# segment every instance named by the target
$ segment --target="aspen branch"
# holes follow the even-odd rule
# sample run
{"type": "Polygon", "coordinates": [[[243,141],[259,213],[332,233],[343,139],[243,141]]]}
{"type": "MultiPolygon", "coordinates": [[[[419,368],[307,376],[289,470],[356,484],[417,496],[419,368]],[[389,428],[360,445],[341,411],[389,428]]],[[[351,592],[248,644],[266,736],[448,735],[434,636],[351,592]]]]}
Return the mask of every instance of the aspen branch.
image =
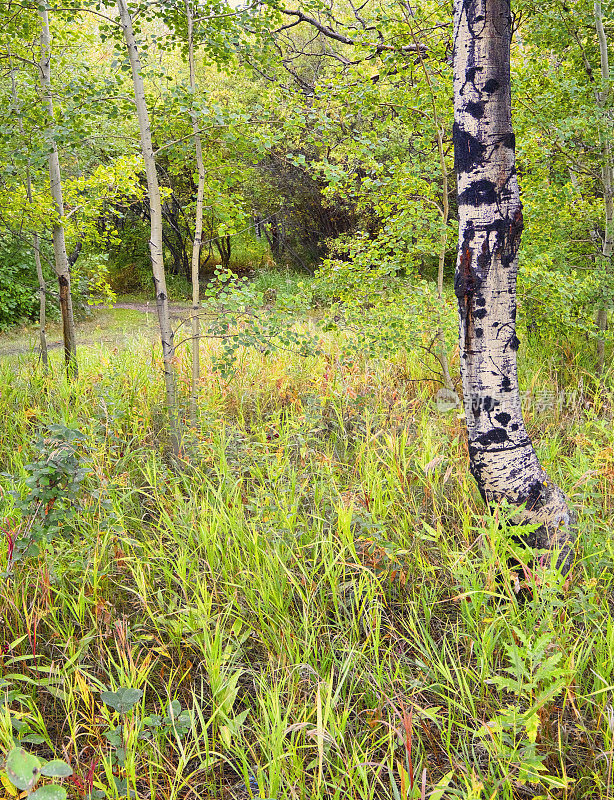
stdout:
{"type": "MultiPolygon", "coordinates": [[[[326,37],[344,44],[356,46],[362,43],[343,34],[326,25],[315,18],[306,14],[300,10],[282,9],[282,13],[288,16],[292,16],[297,18],[299,22],[304,22],[314,27],[326,37]]],[[[367,43],[363,46],[371,47],[378,53],[386,51],[391,51],[410,52],[414,53],[426,51],[426,46],[422,44],[413,44],[398,46],[375,42],[371,43],[367,43]]]]}

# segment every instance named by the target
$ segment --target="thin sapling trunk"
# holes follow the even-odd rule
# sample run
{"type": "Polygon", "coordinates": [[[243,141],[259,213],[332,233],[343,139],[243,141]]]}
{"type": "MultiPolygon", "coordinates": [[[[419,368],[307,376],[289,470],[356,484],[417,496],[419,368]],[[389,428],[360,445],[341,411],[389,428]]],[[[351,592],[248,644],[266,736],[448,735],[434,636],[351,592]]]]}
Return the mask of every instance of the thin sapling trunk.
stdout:
{"type": "MultiPolygon", "coordinates": [[[[39,237],[37,233],[32,233],[32,241],[37,277],[39,300],[39,334],[41,358],[44,371],[48,372],[48,352],[46,338],[46,285],[41,262],[39,237]]],[[[19,101],[14,74],[11,64],[11,80],[13,100],[18,118],[19,129],[23,139],[24,130],[21,105],[19,101]]],[[[29,165],[26,170],[26,192],[28,203],[32,206],[33,201],[30,168],[29,165]]]]}
{"type": "Polygon", "coordinates": [[[179,426],[177,417],[176,388],[174,361],[175,354],[174,335],[171,322],[163,259],[162,224],[162,206],[144,87],[139,55],[134,35],[132,20],[125,0],[117,0],[117,6],[131,66],[136,107],[139,126],[142,153],[145,167],[150,213],[151,229],[149,247],[162,347],[166,398],[169,416],[172,447],[176,455],[179,451],[180,445],[179,426]]]}
{"type": "MultiPolygon", "coordinates": [[[[43,273],[40,255],[40,246],[38,234],[34,233],[32,239],[37,275],[39,299],[39,334],[41,358],[44,371],[48,372],[49,364],[46,336],[46,284],[43,273]]],[[[28,195],[31,203],[30,179],[28,175],[28,195]]]]}
{"type": "MultiPolygon", "coordinates": [[[[602,174],[604,190],[605,224],[601,255],[604,263],[607,278],[612,272],[612,258],[614,254],[614,162],[612,150],[612,129],[604,131],[602,139],[602,174]]],[[[595,24],[599,43],[601,73],[603,89],[596,93],[598,106],[605,110],[612,88],[612,83],[609,66],[608,45],[602,16],[601,0],[595,0],[594,7],[595,24]]],[[[598,373],[602,374],[605,363],[605,334],[608,323],[608,305],[602,303],[598,310],[597,317],[597,323],[600,334],[598,341],[598,373]]]]}
{"type": "MultiPolygon", "coordinates": [[[[191,117],[194,140],[198,179],[195,219],[195,230],[192,253],[191,269],[192,287],[192,317],[191,321],[192,347],[192,366],[190,416],[192,424],[196,425],[198,417],[198,393],[200,377],[200,305],[199,288],[200,254],[202,244],[203,222],[203,210],[205,177],[200,130],[196,111],[192,108],[191,117]]],[[[185,0],[188,34],[189,66],[191,92],[194,98],[196,93],[196,84],[194,50],[193,18],[189,0],[185,0]]]]}
{"type": "Polygon", "coordinates": [[[445,258],[447,247],[449,212],[449,187],[448,174],[443,143],[443,128],[440,122],[435,99],[435,94],[428,69],[416,36],[411,25],[412,12],[410,6],[406,3],[405,10],[406,21],[409,26],[417,48],[418,58],[430,92],[433,120],[435,124],[439,159],[442,178],[442,204],[439,208],[442,227],[437,278],[437,288],[439,305],[437,335],[438,358],[441,367],[442,381],[445,389],[453,391],[454,386],[451,378],[444,331],[442,322],[443,290],[445,258]]]}
{"type": "MultiPolygon", "coordinates": [[[[56,216],[53,225],[52,232],[55,268],[59,286],[59,297],[62,321],[65,359],[69,375],[76,378],[78,374],[76,336],[72,302],[69,264],[66,250],[64,224],[64,209],[58,148],[53,136],[49,156],[50,187],[55,207],[56,216]]],[[[39,12],[42,25],[40,70],[42,83],[46,96],[49,121],[52,127],[54,120],[54,110],[51,80],[51,45],[48,13],[45,5],[40,5],[39,12]]]]}

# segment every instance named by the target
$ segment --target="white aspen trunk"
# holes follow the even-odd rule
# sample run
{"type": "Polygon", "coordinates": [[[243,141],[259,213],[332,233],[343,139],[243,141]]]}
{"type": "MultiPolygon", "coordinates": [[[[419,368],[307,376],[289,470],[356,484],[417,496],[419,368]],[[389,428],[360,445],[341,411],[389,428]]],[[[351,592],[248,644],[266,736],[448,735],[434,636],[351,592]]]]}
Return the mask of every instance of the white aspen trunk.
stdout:
{"type": "MultiPolygon", "coordinates": [[[[52,234],[54,250],[55,271],[58,279],[60,308],[62,317],[64,349],[67,371],[73,377],[77,377],[78,373],[76,338],[72,302],[69,265],[66,251],[64,225],[63,223],[64,211],[60,165],[57,145],[53,139],[49,162],[50,186],[56,212],[56,218],[53,225],[52,234]]],[[[47,106],[50,125],[54,123],[54,111],[51,81],[51,45],[48,13],[45,5],[40,5],[39,12],[42,25],[40,71],[42,84],[47,97],[47,106]]]]}
{"type": "MultiPolygon", "coordinates": [[[[48,353],[46,337],[46,285],[42,269],[40,254],[39,236],[35,233],[32,237],[37,274],[39,299],[39,336],[41,356],[44,371],[48,372],[49,365],[48,360],[48,353]]],[[[31,203],[30,183],[30,179],[28,175],[28,192],[31,203]]]]}
{"type": "Polygon", "coordinates": [[[144,88],[139,55],[135,40],[131,17],[125,0],[117,0],[118,11],[131,66],[142,153],[145,167],[151,222],[150,243],[150,255],[163,354],[165,388],[169,417],[172,446],[176,455],[179,451],[180,442],[176,403],[176,386],[174,366],[175,347],[164,271],[162,233],[162,207],[144,88]]]}
{"type": "MultiPolygon", "coordinates": [[[[190,415],[192,424],[196,425],[198,417],[198,392],[200,377],[200,318],[199,277],[200,255],[202,242],[205,175],[202,151],[202,143],[196,111],[192,110],[191,117],[194,140],[198,179],[195,219],[195,232],[192,253],[191,269],[192,279],[192,318],[191,322],[192,346],[192,377],[190,415]]],[[[193,26],[193,18],[189,0],[185,0],[188,35],[190,85],[193,97],[196,93],[196,83],[194,53],[193,26]]]]}
{"type": "MultiPolygon", "coordinates": [[[[602,255],[607,274],[611,272],[614,249],[614,161],[612,155],[611,131],[606,130],[604,136],[602,144],[603,159],[602,166],[602,174],[604,189],[605,223],[604,239],[602,245],[602,255]]],[[[600,52],[601,75],[603,83],[603,90],[597,93],[597,102],[601,109],[605,108],[611,91],[611,80],[609,68],[608,46],[603,21],[601,5],[601,0],[595,0],[594,7],[594,14],[600,52]]],[[[598,374],[603,372],[605,361],[605,344],[604,337],[608,322],[608,306],[604,304],[598,309],[597,322],[601,335],[598,341],[598,374]]]]}
{"type": "MultiPolygon", "coordinates": [[[[44,371],[48,372],[48,352],[46,338],[46,284],[44,278],[40,256],[40,252],[39,237],[37,233],[32,233],[32,241],[36,267],[39,298],[39,334],[41,357],[44,371]]],[[[13,99],[18,119],[19,129],[23,139],[24,132],[22,111],[18,96],[12,64],[11,65],[11,82],[13,99]]],[[[31,207],[33,201],[30,169],[29,165],[26,170],[26,192],[28,201],[31,207]]],[[[10,58],[10,48],[9,50],[9,60],[10,58]]]]}
{"type": "Polygon", "coordinates": [[[459,237],[455,290],[458,299],[461,366],[471,471],[486,502],[495,503],[505,500],[521,508],[520,522],[540,525],[527,544],[538,549],[560,548],[557,565],[565,572],[571,567],[574,517],[563,492],[549,478],[538,459],[526,431],[522,415],[517,373],[516,296],[517,256],[523,222],[515,164],[515,144],[511,116],[510,65],[511,18],[509,0],[454,0],[454,151],[458,183],[459,237]]]}

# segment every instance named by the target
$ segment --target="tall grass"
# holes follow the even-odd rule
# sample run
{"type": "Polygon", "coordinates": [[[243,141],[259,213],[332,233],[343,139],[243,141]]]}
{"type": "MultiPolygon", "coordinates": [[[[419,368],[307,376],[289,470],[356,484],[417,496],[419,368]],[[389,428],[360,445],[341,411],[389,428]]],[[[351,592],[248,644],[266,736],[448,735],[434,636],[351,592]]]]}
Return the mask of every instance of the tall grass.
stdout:
{"type": "MultiPolygon", "coordinates": [[[[0,746],[7,750],[16,735],[43,757],[64,757],[74,768],[70,796],[174,798],[438,798],[610,798],[614,744],[614,659],[612,522],[614,462],[613,397],[585,380],[575,403],[528,408],[528,424],[546,468],[570,495],[580,515],[580,534],[572,581],[564,582],[552,571],[508,567],[510,557],[526,558],[514,543],[502,509],[485,509],[468,473],[463,424],[457,413],[439,414],[419,362],[409,355],[377,363],[343,360],[333,339],[318,358],[243,352],[235,378],[224,380],[209,368],[215,344],[204,343],[199,427],[186,435],[180,464],[171,460],[165,440],[159,356],[147,339],[135,340],[131,349],[113,354],[97,347],[82,351],[80,380],[68,386],[59,373],[47,380],[29,359],[1,364],[0,507],[6,534],[25,531],[8,491],[22,491],[37,436],[55,421],[83,431],[82,459],[88,468],[82,511],[39,557],[19,564],[0,586],[3,702],[0,712],[0,746]],[[143,699],[123,716],[102,702],[99,692],[120,687],[142,688],[143,699]],[[190,714],[189,732],[183,732],[169,703],[176,699],[190,714]],[[152,713],[168,722],[151,727],[152,713]]],[[[579,388],[580,366],[568,366],[564,384],[544,352],[534,349],[526,363],[524,384],[536,396],[579,388]]],[[[187,392],[189,357],[177,364],[187,392]]],[[[7,563],[6,545],[0,544],[0,569],[7,563]]]]}

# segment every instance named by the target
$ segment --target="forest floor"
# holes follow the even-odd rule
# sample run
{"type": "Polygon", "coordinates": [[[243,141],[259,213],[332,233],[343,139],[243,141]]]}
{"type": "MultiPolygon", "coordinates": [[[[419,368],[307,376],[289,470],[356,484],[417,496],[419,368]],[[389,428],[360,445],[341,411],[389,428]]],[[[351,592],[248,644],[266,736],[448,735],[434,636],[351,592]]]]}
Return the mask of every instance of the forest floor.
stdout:
{"type": "MultiPolygon", "coordinates": [[[[0,711],[0,747],[8,750],[15,738],[42,758],[65,758],[72,766],[68,798],[346,800],[581,798],[610,798],[614,760],[614,391],[599,387],[582,361],[554,343],[533,341],[521,349],[521,379],[528,430],[552,479],[564,488],[579,515],[577,558],[569,582],[545,565],[537,567],[513,539],[503,508],[486,510],[469,472],[463,418],[455,411],[440,414],[434,401],[436,384],[420,380],[424,368],[413,353],[375,360],[343,354],[338,334],[328,334],[318,355],[240,351],[237,372],[223,376],[213,370],[216,342],[201,344],[202,377],[197,426],[187,424],[190,353],[184,346],[176,360],[184,436],[179,458],[172,456],[164,415],[160,349],[155,340],[156,315],[117,307],[80,324],[80,375],[72,385],[63,377],[60,352],[53,352],[53,375],[43,376],[34,352],[0,360],[0,571],[0,684],[6,700],[0,711]],[[35,538],[39,552],[19,550],[35,538]]],[[[1,338],[5,351],[23,340],[1,338]]]]}
{"type": "MultiPolygon", "coordinates": [[[[115,302],[112,306],[112,310],[132,310],[147,314],[157,314],[157,310],[155,302],[115,302]]],[[[170,303],[169,306],[171,317],[180,318],[185,317],[191,310],[191,306],[174,303],[170,303]]],[[[100,308],[104,308],[104,306],[93,306],[94,311],[100,308]]]]}
{"type": "MultiPolygon", "coordinates": [[[[116,346],[127,345],[135,334],[150,332],[153,340],[159,331],[155,302],[125,302],[119,301],[111,305],[95,305],[88,307],[87,315],[77,321],[76,326],[78,345],[84,347],[105,343],[116,346]]],[[[0,357],[19,355],[37,352],[39,345],[38,326],[32,324],[14,328],[9,332],[0,335],[0,357]]],[[[60,323],[52,320],[47,324],[47,343],[50,350],[62,348],[62,329],[60,323]]],[[[190,305],[172,303],[170,307],[171,317],[177,319],[185,318],[190,313],[190,305]]]]}
{"type": "MultiPolygon", "coordinates": [[[[130,344],[133,338],[143,336],[148,337],[153,345],[159,332],[155,300],[147,300],[147,292],[136,295],[119,296],[112,305],[94,304],[86,307],[77,317],[76,327],[78,345],[82,347],[94,347],[103,344],[113,347],[124,347],[130,344]]],[[[26,324],[0,333],[0,358],[38,353],[39,343],[37,324],[26,324]]],[[[250,284],[261,290],[272,288],[281,296],[291,297],[297,293],[297,274],[286,270],[259,272],[250,278],[250,284]]],[[[192,308],[185,294],[190,287],[186,282],[179,287],[182,291],[173,295],[181,298],[183,302],[171,302],[170,307],[171,316],[175,321],[185,319],[192,308]]],[[[62,330],[60,322],[50,319],[47,324],[47,340],[50,351],[62,348],[62,330]]]]}

